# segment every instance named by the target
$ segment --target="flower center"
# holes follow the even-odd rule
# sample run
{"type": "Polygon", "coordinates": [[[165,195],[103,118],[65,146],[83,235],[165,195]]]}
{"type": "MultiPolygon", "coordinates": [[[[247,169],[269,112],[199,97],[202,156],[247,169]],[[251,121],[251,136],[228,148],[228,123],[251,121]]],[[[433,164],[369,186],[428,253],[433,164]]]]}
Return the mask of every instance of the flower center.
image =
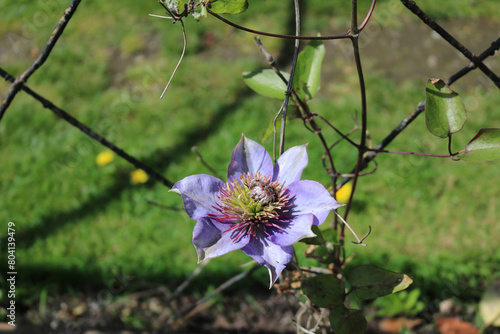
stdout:
{"type": "Polygon", "coordinates": [[[250,195],[252,199],[265,205],[270,203],[275,202],[278,196],[278,190],[270,184],[262,180],[252,180],[249,188],[250,190],[250,195]]]}
{"type": "Polygon", "coordinates": [[[239,179],[234,179],[221,187],[218,197],[220,202],[214,208],[220,213],[216,214],[209,214],[209,217],[223,223],[230,223],[230,227],[224,232],[233,231],[237,232],[232,241],[239,240],[246,235],[250,235],[250,240],[254,237],[263,234],[269,236],[272,228],[283,230],[283,223],[289,222],[292,218],[289,213],[293,198],[285,187],[277,181],[273,181],[268,177],[264,177],[259,173],[253,174],[247,173],[240,175],[239,179]]]}

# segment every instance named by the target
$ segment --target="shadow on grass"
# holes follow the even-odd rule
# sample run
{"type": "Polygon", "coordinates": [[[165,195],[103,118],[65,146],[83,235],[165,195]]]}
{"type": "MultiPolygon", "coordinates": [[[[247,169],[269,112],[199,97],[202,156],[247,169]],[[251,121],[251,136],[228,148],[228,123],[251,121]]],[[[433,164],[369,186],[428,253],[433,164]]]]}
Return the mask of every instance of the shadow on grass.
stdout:
{"type": "MultiPolygon", "coordinates": [[[[17,276],[16,286],[17,286],[16,294],[20,307],[28,307],[43,294],[49,292],[55,295],[66,294],[85,295],[85,298],[102,303],[109,303],[119,297],[139,291],[149,290],[157,286],[164,286],[172,292],[182,283],[186,280],[185,275],[179,271],[175,272],[170,270],[154,273],[147,271],[132,272],[119,267],[112,267],[104,269],[99,269],[88,266],[65,266],[21,264],[15,269],[23,275],[17,276]]],[[[191,295],[196,294],[203,295],[215,287],[219,286],[228,280],[242,273],[242,269],[238,267],[228,267],[223,270],[205,267],[203,273],[191,281],[186,291],[191,295]]],[[[254,290],[261,291],[268,291],[268,274],[266,269],[262,267],[241,280],[236,284],[225,289],[224,294],[230,295],[234,293],[250,293],[254,290]]],[[[7,268],[1,268],[3,272],[7,272],[7,268]]],[[[4,279],[0,276],[0,282],[4,283],[4,279]]]]}
{"type": "MultiPolygon", "coordinates": [[[[40,218],[40,222],[36,226],[18,232],[17,245],[18,248],[28,248],[38,240],[43,240],[65,225],[78,222],[84,217],[102,212],[109,205],[120,198],[123,191],[132,187],[126,175],[119,175],[113,184],[104,189],[98,194],[91,197],[76,209],[63,212],[54,212],[45,216],[40,218]]],[[[154,169],[160,172],[164,170],[173,162],[187,154],[191,154],[191,147],[200,143],[218,131],[218,125],[247,98],[251,95],[250,90],[244,89],[237,93],[237,98],[232,102],[219,109],[219,110],[206,125],[191,130],[185,133],[182,138],[183,139],[174,149],[162,150],[160,149],[154,152],[147,158],[143,158],[142,161],[154,169]]]]}
{"type": "MultiPolygon", "coordinates": [[[[84,217],[104,211],[106,207],[120,198],[122,192],[132,187],[126,175],[120,175],[113,184],[104,189],[98,194],[91,197],[75,209],[63,212],[53,212],[41,218],[36,226],[18,232],[17,247],[22,248],[28,248],[35,243],[48,237],[67,224],[76,224],[84,217]]],[[[174,161],[191,152],[191,147],[198,144],[217,132],[219,126],[230,113],[243,103],[243,101],[253,94],[249,89],[242,89],[236,93],[237,98],[232,102],[222,107],[213,116],[208,124],[186,132],[183,136],[183,141],[173,149],[155,151],[147,158],[142,161],[159,172],[163,171],[174,161]]],[[[100,271],[82,270],[77,268],[69,269],[62,267],[32,267],[28,266],[23,269],[23,279],[26,283],[37,282],[37,286],[50,286],[69,287],[74,286],[94,288],[103,287],[106,283],[106,275],[100,271]]],[[[278,61],[283,67],[292,62],[294,40],[284,39],[278,61]]],[[[164,275],[160,277],[141,277],[145,279],[150,279],[154,281],[180,281],[182,277],[164,275]]],[[[295,17],[294,10],[292,7],[286,25],[288,31],[295,31],[295,17]]],[[[215,275],[207,275],[215,282],[222,282],[221,274],[213,273],[215,275]]],[[[303,16],[306,5],[302,3],[301,10],[303,16]]],[[[228,277],[229,272],[222,275],[228,277]]]]}

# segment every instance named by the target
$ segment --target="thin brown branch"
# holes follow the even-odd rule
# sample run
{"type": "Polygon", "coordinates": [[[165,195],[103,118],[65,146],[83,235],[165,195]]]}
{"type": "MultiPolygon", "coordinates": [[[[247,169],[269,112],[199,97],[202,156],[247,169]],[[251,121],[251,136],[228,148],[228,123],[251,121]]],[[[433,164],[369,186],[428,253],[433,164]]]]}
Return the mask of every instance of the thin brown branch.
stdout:
{"type": "Polygon", "coordinates": [[[168,299],[167,302],[169,304],[182,293],[203,270],[203,269],[210,261],[210,259],[208,259],[199,264],[192,273],[183,283],[181,283],[168,299]]]}
{"type": "Polygon", "coordinates": [[[297,36],[281,34],[270,33],[249,28],[239,25],[221,16],[214,12],[208,7],[206,7],[207,12],[216,18],[225,23],[231,26],[240,30],[259,35],[271,37],[292,39],[309,40],[330,40],[339,39],[352,38],[352,31],[361,31],[365,27],[372,15],[377,0],[372,0],[371,6],[365,18],[360,26],[350,30],[346,33],[337,35],[317,36],[297,36]]]}
{"type": "MultiPolygon", "coordinates": [[[[319,114],[313,113],[312,115],[319,118],[324,122],[338,134],[343,138],[340,139],[343,139],[347,141],[352,145],[357,148],[360,146],[348,137],[348,135],[353,132],[351,132],[346,135],[339,130],[325,118],[319,114]]],[[[328,148],[331,149],[333,145],[328,148]]],[[[358,129],[360,128],[356,128],[354,130],[358,129]]]]}
{"type": "MultiPolygon", "coordinates": [[[[336,168],[327,143],[322,133],[321,134],[321,129],[317,124],[314,119],[314,115],[309,109],[307,105],[298,95],[295,90],[292,90],[292,97],[298,108],[305,123],[310,123],[313,133],[318,135],[318,139],[319,138],[324,149],[330,165],[330,167],[327,171],[329,175],[335,175],[337,174],[336,168]]],[[[258,46],[261,50],[266,58],[266,59],[273,70],[287,86],[289,81],[285,78],[276,64],[274,57],[270,54],[257,36],[255,40],[258,46]]],[[[334,176],[332,179],[332,185],[334,186],[336,182],[336,177],[334,176]]],[[[274,154],[274,147],[273,149],[273,156],[274,154]]]]}
{"type": "Polygon", "coordinates": [[[456,155],[459,153],[451,153],[446,155],[442,155],[432,154],[419,152],[403,151],[399,151],[378,149],[368,149],[369,152],[382,153],[400,154],[405,155],[425,156],[425,157],[446,158],[451,158],[456,155]]]}
{"type": "Polygon", "coordinates": [[[306,40],[329,40],[351,38],[350,32],[343,34],[339,35],[317,36],[299,36],[280,34],[269,33],[248,28],[237,24],[233,22],[228,20],[214,12],[209,9],[211,8],[206,7],[208,13],[225,23],[237,29],[251,33],[263,36],[273,37],[280,38],[306,40]]]}
{"type": "MultiPolygon", "coordinates": [[[[386,147],[413,121],[425,110],[425,102],[421,101],[417,106],[407,117],[403,119],[397,127],[393,130],[377,145],[373,149],[368,152],[364,154],[363,159],[361,165],[361,170],[366,168],[371,161],[380,153],[376,152],[382,150],[386,147]]],[[[341,180],[337,186],[337,190],[339,189],[353,178],[351,177],[346,177],[341,180]]],[[[356,171],[353,168],[352,175],[356,171]]]]}
{"type": "Polygon", "coordinates": [[[256,263],[252,268],[245,272],[239,274],[233,277],[222,284],[213,291],[205,296],[189,307],[181,312],[180,318],[186,319],[196,314],[199,309],[212,298],[231,286],[235,283],[239,281],[252,274],[256,270],[262,266],[256,263]]]}
{"type": "Polygon", "coordinates": [[[49,56],[51,52],[77,8],[81,1],[82,0],[72,0],[59,21],[51,35],[47,43],[39,56],[27,70],[16,79],[0,105],[0,121],[3,117],[6,110],[22,87],[33,73],[40,67],[41,67],[49,56]]]}
{"type": "Polygon", "coordinates": [[[368,13],[361,25],[358,27],[358,31],[362,31],[368,22],[371,17],[372,14],[374,10],[376,2],[376,0],[372,0],[372,3],[368,13]]]}
{"type": "MultiPolygon", "coordinates": [[[[148,166],[130,155],[100,135],[95,132],[90,128],[76,119],[65,111],[56,106],[50,101],[46,99],[32,90],[27,85],[22,85],[21,89],[37,100],[46,108],[50,110],[59,117],[63,119],[77,128],[90,137],[96,140],[132,164],[139,169],[143,170],[151,177],[155,179],[164,185],[170,188],[173,186],[173,183],[158,173],[148,166]]],[[[0,67],[0,75],[6,80],[10,82],[14,82],[15,78],[0,67]]]]}
{"type": "MultiPolygon", "coordinates": [[[[300,40],[295,39],[294,47],[294,51],[293,55],[291,68],[290,72],[290,76],[286,91],[282,109],[282,117],[280,139],[279,153],[280,157],[284,152],[285,144],[285,134],[287,115],[288,106],[289,100],[291,95],[294,90],[294,86],[293,81],[297,63],[299,51],[300,44],[300,40]]],[[[295,36],[300,36],[300,10],[298,0],[294,0],[295,16],[295,36]]]]}
{"type": "Polygon", "coordinates": [[[356,34],[358,33],[357,12],[358,14],[357,5],[357,0],[351,0],[351,33],[356,34]]]}
{"type": "MultiPolygon", "coordinates": [[[[364,155],[362,165],[363,169],[367,167],[369,163],[380,153],[384,152],[391,153],[402,153],[404,152],[390,151],[383,150],[413,121],[425,110],[425,101],[421,101],[413,111],[405,118],[401,121],[399,125],[376,146],[364,155]]],[[[474,64],[472,63],[454,74],[446,81],[449,86],[464,76],[473,69],[475,68],[474,64]]],[[[494,55],[496,51],[500,49],[500,38],[490,44],[490,46],[486,50],[482,52],[478,59],[482,61],[490,56],[494,55]]],[[[349,176],[342,179],[336,187],[337,190],[350,181],[353,177],[349,176]]],[[[451,156],[445,155],[447,156],[436,156],[445,158],[451,156]]],[[[354,168],[350,173],[354,175],[354,168]]],[[[418,153],[413,153],[416,155],[423,155],[418,153]]]]}
{"type": "Polygon", "coordinates": [[[192,152],[197,156],[197,160],[204,166],[209,170],[212,175],[220,179],[224,179],[215,171],[215,169],[208,164],[203,158],[201,154],[196,146],[193,146],[191,149],[192,152]]]}
{"type": "Polygon", "coordinates": [[[500,89],[500,78],[494,73],[479,59],[477,55],[473,53],[469,50],[455,38],[444,29],[426,14],[418,7],[414,1],[410,0],[400,0],[403,4],[426,24],[430,27],[455,48],[473,63],[475,67],[477,67],[492,80],[495,85],[500,89]]]}
{"type": "MultiPolygon", "coordinates": [[[[375,173],[378,168],[378,164],[376,160],[373,160],[374,165],[373,169],[367,172],[361,173],[360,172],[359,177],[370,175],[374,173],[375,173]]],[[[347,174],[338,174],[338,177],[346,177],[353,178],[354,176],[354,174],[349,174],[345,173],[347,174]]]]}
{"type": "MultiPolygon", "coordinates": [[[[353,198],[356,189],[359,173],[360,175],[361,170],[365,168],[363,158],[366,151],[367,127],[367,103],[366,90],[363,72],[359,50],[358,38],[357,36],[352,39],[354,58],[358,75],[358,79],[360,87],[361,109],[361,134],[360,143],[358,149],[358,157],[354,173],[352,188],[351,194],[344,213],[344,218],[346,221],[350,210],[353,198]]],[[[356,14],[353,9],[353,19],[352,25],[358,27],[355,18],[356,14]]],[[[345,224],[341,226],[340,236],[342,239],[345,224]]],[[[353,8],[356,8],[356,1],[352,0],[353,8]]]]}
{"type": "MultiPolygon", "coordinates": [[[[496,41],[492,42],[489,48],[488,48],[484,51],[477,57],[477,61],[483,62],[481,61],[483,61],[490,56],[493,56],[500,48],[500,39],[499,37],[496,41]]],[[[450,85],[468,73],[476,68],[476,66],[474,62],[470,62],[467,66],[450,77],[447,81],[447,85],[450,85]]]]}

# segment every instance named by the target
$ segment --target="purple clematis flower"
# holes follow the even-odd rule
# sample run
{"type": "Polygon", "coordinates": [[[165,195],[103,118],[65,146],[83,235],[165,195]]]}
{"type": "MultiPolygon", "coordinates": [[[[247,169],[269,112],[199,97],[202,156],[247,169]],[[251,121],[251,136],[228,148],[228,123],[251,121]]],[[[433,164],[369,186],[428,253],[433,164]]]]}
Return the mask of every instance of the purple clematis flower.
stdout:
{"type": "Polygon", "coordinates": [[[240,249],[269,270],[272,286],[286,265],[292,261],[293,253],[293,244],[304,238],[315,237],[310,226],[322,224],[328,216],[329,212],[341,206],[320,183],[308,180],[300,180],[302,172],[308,163],[308,159],[305,145],[293,147],[282,154],[274,167],[269,153],[258,143],[243,136],[233,151],[228,170],[226,183],[214,176],[203,174],[189,176],[177,182],[171,190],[181,195],[186,212],[192,219],[197,221],[193,233],[193,243],[196,249],[199,261],[215,257],[240,249]]]}

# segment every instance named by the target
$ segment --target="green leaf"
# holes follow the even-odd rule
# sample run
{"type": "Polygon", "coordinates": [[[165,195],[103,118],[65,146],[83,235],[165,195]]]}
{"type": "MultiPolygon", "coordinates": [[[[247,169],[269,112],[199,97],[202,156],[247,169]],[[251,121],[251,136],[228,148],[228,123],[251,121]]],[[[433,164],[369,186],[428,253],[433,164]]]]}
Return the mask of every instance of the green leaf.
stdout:
{"type": "Polygon", "coordinates": [[[382,298],[377,298],[372,305],[374,307],[377,309],[376,314],[378,316],[390,317],[399,316],[413,317],[420,312],[425,308],[425,304],[421,301],[419,301],[420,294],[420,290],[417,288],[410,291],[403,291],[399,293],[386,296],[382,298]]]}
{"type": "Polygon", "coordinates": [[[333,275],[323,275],[306,278],[302,282],[302,291],[311,301],[311,302],[320,307],[327,308],[335,307],[343,304],[345,294],[343,282],[333,275]]]}
{"type": "Polygon", "coordinates": [[[327,228],[327,229],[322,231],[322,235],[325,241],[330,242],[334,244],[339,244],[339,237],[338,232],[336,229],[332,228],[327,228]]]}
{"type": "Polygon", "coordinates": [[[264,143],[269,137],[270,136],[274,133],[274,120],[273,117],[270,121],[262,138],[262,143],[264,143]]]}
{"type": "Polygon", "coordinates": [[[351,286],[352,292],[362,299],[371,299],[383,296],[400,291],[405,289],[413,282],[411,278],[404,274],[394,272],[371,265],[361,265],[352,269],[350,273],[347,275],[347,279],[351,286]]]}
{"type": "Polygon", "coordinates": [[[248,6],[248,0],[217,0],[210,2],[211,6],[210,9],[214,12],[220,14],[236,14],[241,13],[247,10],[248,6]]]}
{"type": "MultiPolygon", "coordinates": [[[[420,296],[420,291],[418,288],[411,290],[408,294],[406,290],[400,293],[407,293],[407,297],[404,303],[404,310],[410,310],[417,306],[419,302],[418,299],[420,296]]],[[[414,313],[416,314],[418,312],[422,310],[418,310],[419,311],[414,313]]],[[[422,303],[419,305],[423,305],[422,303]]]]}
{"type": "Polygon", "coordinates": [[[328,247],[328,245],[323,244],[321,245],[312,245],[307,248],[305,252],[305,257],[314,259],[319,262],[325,264],[329,264],[333,263],[334,259],[332,255],[332,249],[328,247]]]}
{"type": "MultiPolygon", "coordinates": [[[[285,93],[287,88],[286,85],[280,77],[272,70],[267,69],[263,70],[243,73],[243,77],[246,84],[253,90],[259,94],[266,96],[271,97],[282,100],[285,98],[285,93]]],[[[289,78],[289,74],[282,72],[284,76],[288,81],[289,78]]]]}
{"type": "Polygon", "coordinates": [[[443,138],[445,138],[456,132],[461,130],[467,117],[465,107],[461,98],[458,93],[454,92],[442,79],[429,79],[426,89],[426,105],[425,116],[426,124],[430,132],[436,136],[443,138]]]}
{"type": "Polygon", "coordinates": [[[494,128],[485,128],[480,130],[468,144],[463,152],[457,155],[461,159],[465,161],[474,162],[479,162],[493,160],[500,158],[500,129],[494,128]]]}
{"type": "Polygon", "coordinates": [[[335,333],[336,334],[364,334],[367,326],[367,322],[364,315],[361,310],[356,310],[348,309],[343,305],[342,305],[331,310],[329,316],[330,324],[335,333]]]}
{"type": "Polygon", "coordinates": [[[321,66],[325,53],[325,47],[321,41],[311,41],[299,55],[297,61],[294,77],[294,88],[301,99],[307,98],[309,100],[315,96],[320,87],[320,82],[321,66]]]}
{"type": "MultiPolygon", "coordinates": [[[[268,138],[272,135],[274,134],[274,118],[275,117],[271,118],[264,134],[262,138],[262,143],[265,143],[268,138]]],[[[289,105],[288,107],[287,120],[292,120],[293,118],[300,117],[295,115],[299,114],[297,108],[293,105],[289,105]]],[[[280,116],[277,120],[276,125],[277,128],[280,128],[282,120],[280,116]]]]}

